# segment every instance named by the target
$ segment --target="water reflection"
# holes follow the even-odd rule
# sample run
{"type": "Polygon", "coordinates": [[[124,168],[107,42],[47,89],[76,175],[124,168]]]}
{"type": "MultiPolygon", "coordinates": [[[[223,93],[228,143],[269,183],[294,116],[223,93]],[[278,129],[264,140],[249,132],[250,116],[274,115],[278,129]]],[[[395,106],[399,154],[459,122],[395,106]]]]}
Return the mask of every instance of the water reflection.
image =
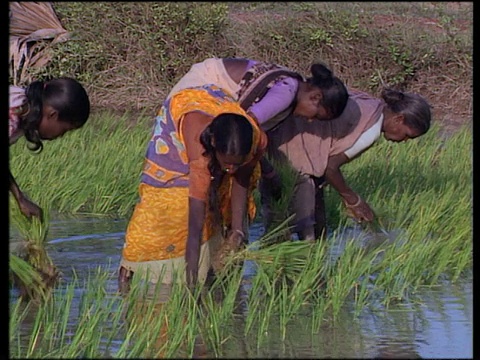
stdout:
{"type": "MultiPolygon", "coordinates": [[[[471,358],[473,354],[473,301],[472,276],[457,284],[443,283],[438,286],[420,289],[409,301],[388,309],[366,308],[356,320],[352,315],[354,310],[347,306],[335,321],[326,317],[317,331],[312,331],[315,327],[311,316],[300,315],[289,323],[283,341],[280,327],[274,318],[268,328],[268,338],[259,345],[255,329],[244,337],[243,330],[245,315],[239,312],[231,326],[231,334],[221,348],[221,357],[254,358],[458,358],[471,358]]],[[[54,263],[62,273],[67,283],[76,277],[86,279],[97,266],[107,267],[112,274],[105,286],[110,296],[117,296],[116,273],[124,240],[125,221],[105,218],[80,217],[68,218],[64,217],[51,221],[47,249],[54,263]]],[[[355,228],[336,235],[339,242],[333,255],[338,255],[348,240],[368,243],[368,236],[355,228]]],[[[244,277],[241,290],[248,293],[249,281],[255,274],[255,264],[248,260],[244,265],[244,277]]],[[[213,355],[199,338],[194,358],[207,358],[213,355]]],[[[258,238],[263,230],[259,223],[251,227],[250,238],[258,238]]],[[[401,236],[401,232],[394,231],[380,241],[390,241],[401,236]]],[[[111,346],[120,346],[123,338],[121,332],[111,346]]],[[[11,245],[19,240],[13,228],[10,238],[11,245]]],[[[75,289],[75,298],[80,301],[83,289],[75,289]]],[[[15,291],[11,291],[11,297],[15,298],[15,291]]],[[[29,326],[27,318],[25,329],[29,326]]]]}

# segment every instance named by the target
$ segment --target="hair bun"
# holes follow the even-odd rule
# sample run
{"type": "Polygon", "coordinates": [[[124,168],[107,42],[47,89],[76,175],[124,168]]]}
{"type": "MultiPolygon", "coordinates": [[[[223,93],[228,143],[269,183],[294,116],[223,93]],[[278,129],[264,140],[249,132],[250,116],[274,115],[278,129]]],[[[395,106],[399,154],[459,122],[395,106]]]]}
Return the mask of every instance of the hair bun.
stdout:
{"type": "Polygon", "coordinates": [[[311,69],[310,70],[314,78],[319,80],[330,79],[333,77],[333,72],[327,67],[324,64],[320,63],[315,63],[311,65],[311,69]]]}
{"type": "Polygon", "coordinates": [[[390,88],[385,88],[387,89],[383,89],[381,95],[387,104],[393,104],[403,100],[405,98],[405,94],[401,91],[390,88]]]}

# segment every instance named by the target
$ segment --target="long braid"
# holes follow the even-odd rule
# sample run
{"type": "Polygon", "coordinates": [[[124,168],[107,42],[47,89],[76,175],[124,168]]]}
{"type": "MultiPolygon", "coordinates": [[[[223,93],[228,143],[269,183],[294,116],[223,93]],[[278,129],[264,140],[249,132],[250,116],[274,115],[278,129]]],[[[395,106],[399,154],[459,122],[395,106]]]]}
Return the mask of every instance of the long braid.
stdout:
{"type": "Polygon", "coordinates": [[[215,223],[222,224],[223,219],[219,207],[220,202],[217,195],[224,176],[225,175],[221,168],[219,163],[215,155],[215,149],[212,144],[213,134],[211,130],[211,125],[209,125],[202,133],[200,137],[200,141],[203,146],[205,150],[202,155],[209,158],[208,169],[210,173],[211,177],[211,181],[209,189],[209,193],[208,208],[210,212],[212,212],[215,223]]]}
{"type": "Polygon", "coordinates": [[[21,121],[21,127],[24,131],[25,137],[30,144],[27,145],[30,150],[39,153],[43,150],[43,145],[38,132],[39,125],[42,119],[43,113],[43,101],[44,81],[34,81],[26,88],[26,92],[28,111],[21,121]]]}

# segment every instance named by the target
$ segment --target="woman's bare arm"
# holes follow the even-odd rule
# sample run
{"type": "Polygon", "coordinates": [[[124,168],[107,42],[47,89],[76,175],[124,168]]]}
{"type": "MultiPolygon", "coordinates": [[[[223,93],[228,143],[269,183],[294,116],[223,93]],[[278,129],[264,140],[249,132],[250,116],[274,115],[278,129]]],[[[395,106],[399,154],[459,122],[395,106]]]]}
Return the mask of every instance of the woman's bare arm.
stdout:
{"type": "Polygon", "coordinates": [[[204,149],[200,142],[200,135],[205,128],[210,124],[212,117],[198,112],[192,112],[185,115],[181,123],[181,127],[188,159],[190,164],[189,185],[190,186],[188,204],[188,232],[185,257],[187,274],[187,282],[190,286],[196,284],[198,277],[198,272],[201,238],[204,224],[206,208],[206,189],[191,189],[193,187],[202,185],[208,189],[208,184],[201,181],[206,177],[209,179],[207,171],[204,167],[205,162],[202,154],[204,149]],[[192,193],[201,195],[193,197],[192,193]]]}
{"type": "Polygon", "coordinates": [[[38,217],[42,222],[43,218],[43,210],[39,206],[28,199],[23,193],[20,189],[13,176],[9,168],[9,190],[13,195],[21,211],[27,218],[38,217]]]}
{"type": "Polygon", "coordinates": [[[359,221],[371,221],[374,219],[375,215],[370,207],[347,183],[340,169],[342,165],[350,161],[350,159],[343,153],[329,157],[327,168],[325,172],[325,177],[328,183],[333,186],[338,193],[342,196],[345,205],[349,214],[359,221]]]}

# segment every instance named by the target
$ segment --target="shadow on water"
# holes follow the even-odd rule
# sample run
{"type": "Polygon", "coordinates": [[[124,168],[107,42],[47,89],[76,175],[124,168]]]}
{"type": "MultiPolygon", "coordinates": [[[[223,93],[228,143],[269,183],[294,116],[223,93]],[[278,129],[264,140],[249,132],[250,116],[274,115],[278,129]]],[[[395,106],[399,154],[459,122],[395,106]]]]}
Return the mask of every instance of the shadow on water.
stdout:
{"type": "MultiPolygon", "coordinates": [[[[324,321],[318,331],[312,332],[311,316],[298,316],[288,324],[284,341],[277,325],[269,328],[267,340],[259,347],[254,335],[243,336],[243,331],[234,331],[242,326],[242,317],[236,317],[231,336],[222,346],[222,357],[253,358],[458,358],[471,358],[473,354],[473,299],[472,278],[456,284],[444,283],[437,286],[420,289],[417,294],[421,302],[407,302],[385,309],[366,308],[357,319],[353,317],[353,309],[346,307],[335,321],[324,321]]],[[[100,266],[109,270],[112,274],[105,285],[108,296],[117,296],[116,274],[124,241],[125,221],[91,217],[57,218],[51,221],[48,237],[47,251],[67,283],[74,278],[87,279],[90,273],[100,266]]],[[[385,241],[392,241],[401,236],[401,231],[392,231],[387,234],[369,234],[362,232],[360,228],[349,228],[336,236],[337,242],[332,249],[332,258],[338,257],[348,241],[355,241],[364,246],[375,246],[385,241]]],[[[248,281],[255,273],[255,264],[251,261],[245,261],[243,291],[247,293],[248,281]]],[[[207,358],[211,356],[205,346],[200,342],[196,345],[195,358],[207,358]]],[[[260,224],[254,224],[250,230],[250,238],[255,239],[262,235],[263,229],[260,224]]],[[[18,235],[11,228],[10,245],[18,243],[18,235]]],[[[110,346],[121,347],[122,335],[119,331],[118,337],[110,346]]],[[[75,290],[75,299],[78,303],[84,290],[79,288],[75,290]]],[[[21,325],[27,329],[32,326],[28,319],[21,325]]],[[[11,302],[19,295],[11,289],[11,302]]]]}

